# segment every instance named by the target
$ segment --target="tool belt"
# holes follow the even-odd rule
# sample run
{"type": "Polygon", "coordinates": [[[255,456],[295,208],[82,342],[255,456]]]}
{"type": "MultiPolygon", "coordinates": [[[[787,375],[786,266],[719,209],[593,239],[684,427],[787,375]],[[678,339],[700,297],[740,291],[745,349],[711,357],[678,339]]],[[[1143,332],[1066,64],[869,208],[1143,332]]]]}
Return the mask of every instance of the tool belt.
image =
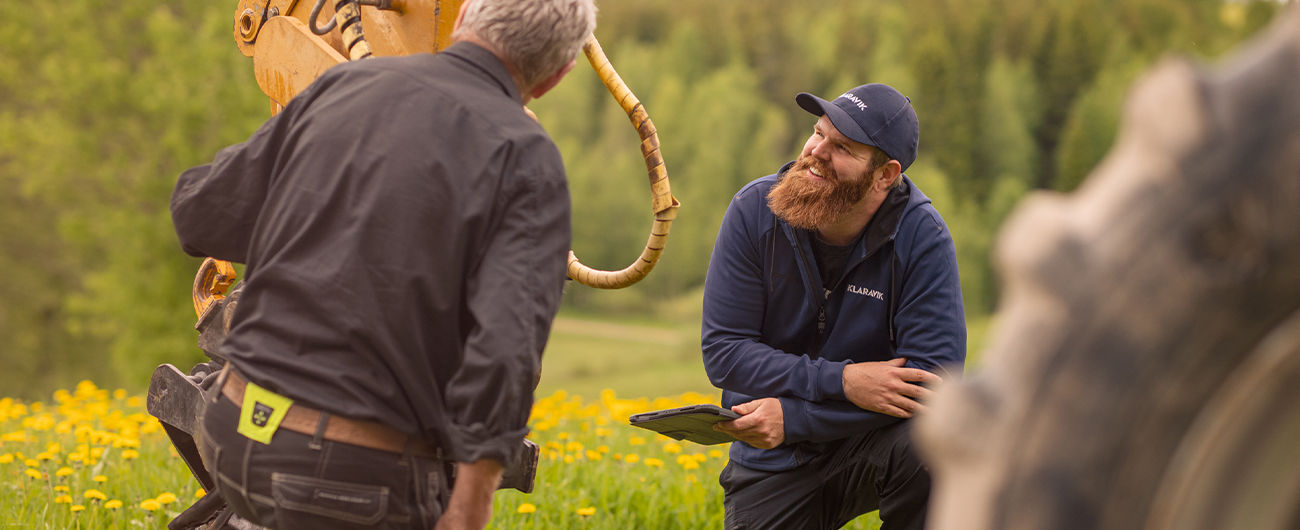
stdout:
{"type": "MultiPolygon", "coordinates": [[[[380,423],[356,420],[333,415],[295,403],[289,408],[279,427],[310,436],[317,436],[321,421],[327,422],[323,431],[323,439],[392,453],[403,454],[409,449],[417,457],[439,458],[439,451],[430,444],[380,423]]],[[[225,381],[221,393],[237,407],[242,407],[247,381],[227,364],[225,381]]]]}

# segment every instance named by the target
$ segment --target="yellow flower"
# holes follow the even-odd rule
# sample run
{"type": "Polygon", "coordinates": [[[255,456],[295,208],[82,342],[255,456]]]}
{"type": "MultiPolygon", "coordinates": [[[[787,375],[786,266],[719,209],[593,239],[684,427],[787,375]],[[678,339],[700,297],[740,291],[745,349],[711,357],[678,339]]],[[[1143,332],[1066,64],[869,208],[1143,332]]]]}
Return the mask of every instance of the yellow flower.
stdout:
{"type": "Polygon", "coordinates": [[[517,508],[517,513],[522,514],[528,514],[535,513],[537,509],[536,506],[530,503],[523,503],[517,508]]]}
{"type": "Polygon", "coordinates": [[[573,456],[571,455],[565,455],[563,459],[564,463],[573,463],[575,460],[573,456]]]}
{"type": "Polygon", "coordinates": [[[161,493],[156,499],[160,504],[169,504],[176,501],[177,499],[176,495],[168,492],[161,493]]]}
{"type": "Polygon", "coordinates": [[[127,449],[122,452],[122,458],[128,460],[137,458],[139,455],[138,451],[131,449],[127,449]]]}
{"type": "Polygon", "coordinates": [[[56,471],[56,476],[61,477],[72,475],[75,472],[71,468],[67,467],[62,467],[56,471]]]}
{"type": "Polygon", "coordinates": [[[642,445],[646,443],[645,439],[637,436],[632,436],[629,441],[630,445],[642,445]]]}
{"type": "Polygon", "coordinates": [[[703,454],[701,453],[697,453],[691,456],[698,462],[703,462],[707,460],[707,457],[703,454]]]}
{"type": "Polygon", "coordinates": [[[716,450],[710,450],[708,454],[709,457],[717,458],[721,458],[723,455],[722,451],[718,450],[714,449],[716,450]]]}
{"type": "Polygon", "coordinates": [[[61,445],[58,443],[52,442],[47,444],[46,451],[50,453],[57,453],[61,452],[61,445]]]}
{"type": "Polygon", "coordinates": [[[555,426],[548,422],[544,421],[541,421],[534,424],[533,429],[538,432],[544,432],[549,430],[555,426]]]}
{"type": "Polygon", "coordinates": [[[72,499],[70,495],[64,494],[66,495],[61,495],[55,498],[55,503],[71,503],[72,499]]]}
{"type": "Polygon", "coordinates": [[[566,450],[570,452],[578,452],[582,451],[585,447],[580,443],[575,441],[573,442],[569,442],[566,446],[566,450]]]}
{"type": "Polygon", "coordinates": [[[645,464],[650,467],[663,467],[663,461],[659,459],[655,458],[646,458],[645,464]]]}
{"type": "Polygon", "coordinates": [[[106,495],[100,491],[95,489],[91,489],[84,492],[83,495],[84,498],[89,499],[107,500],[106,495]]]}
{"type": "Polygon", "coordinates": [[[81,505],[74,505],[70,507],[70,511],[75,513],[81,511],[85,510],[85,506],[81,505]]]}
{"type": "Polygon", "coordinates": [[[137,408],[144,405],[144,401],[142,397],[138,396],[132,396],[127,399],[127,407],[137,408]]]}
{"type": "Polygon", "coordinates": [[[8,464],[14,462],[14,455],[10,453],[5,453],[7,454],[0,455],[0,464],[8,464]]]}
{"type": "Polygon", "coordinates": [[[629,454],[624,457],[624,461],[628,463],[635,463],[639,461],[639,456],[635,454],[629,454]]]}
{"type": "Polygon", "coordinates": [[[587,450],[585,454],[588,460],[597,461],[602,459],[602,455],[599,452],[591,450],[587,450]]]}
{"type": "Polygon", "coordinates": [[[206,494],[205,490],[203,488],[199,488],[195,493],[194,496],[196,499],[204,497],[206,494]]]}
{"type": "Polygon", "coordinates": [[[31,468],[26,468],[25,472],[28,476],[34,479],[40,479],[43,477],[42,473],[36,470],[31,468]]]}
{"type": "Polygon", "coordinates": [[[119,500],[113,499],[115,500],[110,500],[105,503],[103,507],[110,509],[116,509],[121,507],[123,503],[119,500]]]}
{"type": "Polygon", "coordinates": [[[619,461],[623,460],[623,455],[620,453],[616,453],[612,456],[614,460],[619,460],[619,461]]]}
{"type": "Polygon", "coordinates": [[[127,390],[119,388],[113,392],[113,398],[119,400],[127,398],[127,390]]]}
{"type": "Polygon", "coordinates": [[[557,437],[562,440],[567,439],[569,438],[569,434],[566,432],[561,432],[557,437]]]}
{"type": "Polygon", "coordinates": [[[693,458],[689,455],[679,455],[676,460],[676,463],[683,464],[688,461],[693,461],[693,458]]]}
{"type": "Polygon", "coordinates": [[[70,491],[69,487],[65,485],[57,485],[53,487],[54,491],[61,491],[65,492],[70,491]]]}
{"type": "Polygon", "coordinates": [[[29,467],[38,467],[40,464],[37,460],[33,459],[27,459],[23,462],[29,467]]]}
{"type": "Polygon", "coordinates": [[[595,507],[588,507],[586,508],[579,508],[576,513],[581,516],[591,516],[595,514],[595,507]]]}
{"type": "Polygon", "coordinates": [[[103,483],[107,481],[108,480],[106,476],[102,475],[95,475],[92,480],[99,483],[103,483]]]}
{"type": "Polygon", "coordinates": [[[674,443],[670,443],[664,446],[664,451],[669,453],[674,454],[681,452],[682,448],[680,444],[674,443]]]}
{"type": "Polygon", "coordinates": [[[694,470],[699,468],[699,464],[696,460],[692,459],[688,459],[687,461],[682,464],[685,470],[694,470]]]}
{"type": "Polygon", "coordinates": [[[155,511],[161,508],[161,504],[157,500],[153,499],[147,499],[149,500],[142,501],[139,506],[143,509],[150,511],[155,511]]]}
{"type": "Polygon", "coordinates": [[[607,445],[601,445],[597,447],[597,451],[601,453],[607,453],[611,450],[610,449],[607,445]]]}

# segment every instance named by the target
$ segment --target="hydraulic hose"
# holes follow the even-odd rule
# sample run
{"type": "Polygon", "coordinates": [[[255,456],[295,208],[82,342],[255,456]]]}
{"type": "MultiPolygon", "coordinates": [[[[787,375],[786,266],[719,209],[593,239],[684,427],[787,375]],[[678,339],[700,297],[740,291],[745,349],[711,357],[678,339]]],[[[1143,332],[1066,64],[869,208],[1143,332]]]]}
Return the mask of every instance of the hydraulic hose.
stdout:
{"type": "Polygon", "coordinates": [[[584,53],[604,84],[626,113],[641,138],[641,149],[647,170],[652,194],[652,210],[654,218],[648,242],[636,262],[621,270],[615,271],[602,271],[583,265],[571,250],[568,260],[568,276],[581,284],[596,288],[615,289],[627,287],[640,281],[652,270],[662,254],[673,221],[681,204],[671,194],[668,176],[661,153],[657,132],[644,107],[619,76],[604,53],[597,39],[593,35],[583,47],[584,53]]]}

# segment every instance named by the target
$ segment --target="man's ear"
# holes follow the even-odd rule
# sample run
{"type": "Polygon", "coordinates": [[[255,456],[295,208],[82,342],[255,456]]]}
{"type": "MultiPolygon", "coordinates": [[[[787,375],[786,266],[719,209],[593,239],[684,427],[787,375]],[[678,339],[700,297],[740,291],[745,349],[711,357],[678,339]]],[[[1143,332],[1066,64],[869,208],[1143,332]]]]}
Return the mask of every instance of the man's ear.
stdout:
{"type": "Polygon", "coordinates": [[[531,89],[529,90],[528,95],[535,99],[540,97],[555,87],[576,65],[576,57],[555,73],[544,79],[531,89]]]}
{"type": "Polygon", "coordinates": [[[463,21],[466,11],[466,6],[474,1],[472,0],[467,0],[463,3],[462,3],[459,10],[456,18],[453,24],[453,34],[459,29],[463,21]]]}
{"type": "Polygon", "coordinates": [[[891,188],[902,173],[901,167],[901,163],[896,160],[891,159],[878,170],[881,174],[879,182],[879,186],[882,191],[891,188]]]}

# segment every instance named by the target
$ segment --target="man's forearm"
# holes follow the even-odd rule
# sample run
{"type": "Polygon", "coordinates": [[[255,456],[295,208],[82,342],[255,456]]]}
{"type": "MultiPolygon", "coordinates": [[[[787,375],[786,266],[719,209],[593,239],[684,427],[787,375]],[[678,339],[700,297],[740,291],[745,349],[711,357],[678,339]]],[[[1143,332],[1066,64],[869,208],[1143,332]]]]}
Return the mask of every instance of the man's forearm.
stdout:
{"type": "Polygon", "coordinates": [[[491,519],[493,495],[499,485],[503,470],[502,465],[493,460],[484,459],[471,463],[458,463],[455,484],[447,511],[436,525],[436,530],[482,530],[491,519]]]}

